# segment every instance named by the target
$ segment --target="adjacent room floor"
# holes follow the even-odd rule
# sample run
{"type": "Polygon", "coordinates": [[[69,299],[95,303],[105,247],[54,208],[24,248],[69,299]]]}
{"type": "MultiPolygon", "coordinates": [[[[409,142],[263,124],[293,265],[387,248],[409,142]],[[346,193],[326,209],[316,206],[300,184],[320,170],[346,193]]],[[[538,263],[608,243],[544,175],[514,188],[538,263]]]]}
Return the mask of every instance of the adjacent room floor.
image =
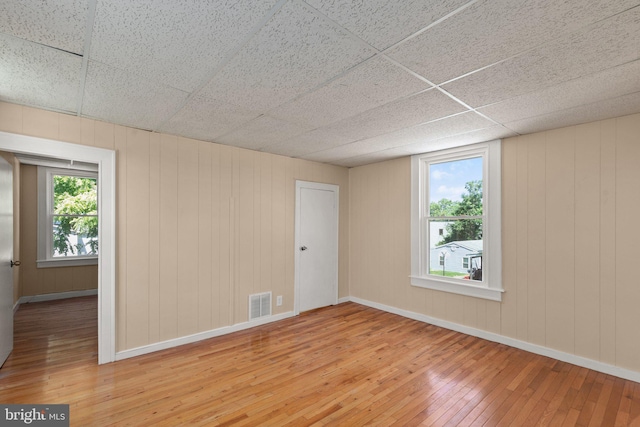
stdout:
{"type": "Polygon", "coordinates": [[[22,305],[15,316],[15,350],[0,371],[0,403],[69,403],[72,425],[275,425],[337,425],[341,426],[380,425],[575,425],[638,425],[640,421],[640,384],[348,302],[264,326],[102,366],[97,366],[97,303],[96,296],[22,305]]]}

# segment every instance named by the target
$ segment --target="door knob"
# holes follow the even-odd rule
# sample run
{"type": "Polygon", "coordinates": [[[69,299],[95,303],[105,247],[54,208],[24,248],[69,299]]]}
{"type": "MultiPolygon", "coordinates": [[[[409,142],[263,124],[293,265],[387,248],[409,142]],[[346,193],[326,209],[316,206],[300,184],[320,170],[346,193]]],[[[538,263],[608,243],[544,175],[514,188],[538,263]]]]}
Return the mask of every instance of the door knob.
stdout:
{"type": "Polygon", "coordinates": [[[21,262],[19,261],[15,261],[11,260],[10,263],[10,267],[12,268],[14,266],[20,266],[21,264],[21,262]]]}
{"type": "Polygon", "coordinates": [[[300,249],[302,251],[304,251],[308,249],[306,246],[301,246],[300,249]]]}

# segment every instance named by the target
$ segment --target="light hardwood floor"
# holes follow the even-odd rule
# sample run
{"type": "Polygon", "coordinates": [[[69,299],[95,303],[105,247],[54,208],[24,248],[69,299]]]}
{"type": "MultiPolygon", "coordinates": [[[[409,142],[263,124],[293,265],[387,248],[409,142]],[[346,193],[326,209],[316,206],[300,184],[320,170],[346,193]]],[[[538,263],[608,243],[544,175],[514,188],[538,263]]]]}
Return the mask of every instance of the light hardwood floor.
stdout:
{"type": "Polygon", "coordinates": [[[0,403],[70,403],[71,425],[86,426],[119,425],[266,425],[281,426],[324,425],[353,426],[368,425],[488,425],[580,425],[607,426],[640,424],[640,384],[351,303],[316,310],[287,320],[209,340],[101,366],[97,365],[97,309],[95,296],[23,305],[15,315],[15,350],[0,371],[0,403]]]}

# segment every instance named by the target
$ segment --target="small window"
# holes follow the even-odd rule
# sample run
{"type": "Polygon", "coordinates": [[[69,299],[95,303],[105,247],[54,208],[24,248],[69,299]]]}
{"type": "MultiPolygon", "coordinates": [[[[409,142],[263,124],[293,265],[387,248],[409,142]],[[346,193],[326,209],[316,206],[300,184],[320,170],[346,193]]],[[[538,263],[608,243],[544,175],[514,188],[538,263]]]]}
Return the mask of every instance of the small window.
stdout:
{"type": "Polygon", "coordinates": [[[38,167],[38,267],[97,264],[98,250],[98,216],[97,173],[88,171],[42,167],[38,167]]]}
{"type": "Polygon", "coordinates": [[[500,203],[501,169],[500,140],[412,156],[411,261],[411,285],[499,301],[502,297],[501,272],[501,207],[500,203]]]}

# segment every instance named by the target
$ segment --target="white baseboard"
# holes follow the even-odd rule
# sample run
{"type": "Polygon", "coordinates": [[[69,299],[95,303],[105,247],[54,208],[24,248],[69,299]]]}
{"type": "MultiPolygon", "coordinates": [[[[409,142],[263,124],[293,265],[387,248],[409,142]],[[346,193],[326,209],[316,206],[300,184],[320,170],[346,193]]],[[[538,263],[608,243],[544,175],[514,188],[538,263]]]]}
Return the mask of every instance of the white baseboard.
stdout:
{"type": "Polygon", "coordinates": [[[235,332],[270,323],[289,318],[294,316],[294,312],[288,312],[262,318],[225,327],[215,329],[177,338],[156,343],[122,351],[116,353],[116,361],[138,356],[187,344],[235,332]]]}
{"type": "Polygon", "coordinates": [[[425,315],[366,300],[355,297],[348,297],[346,300],[412,319],[427,323],[447,329],[499,343],[530,352],[600,372],[636,382],[640,382],[640,372],[627,369],[575,355],[556,350],[486,331],[435,318],[425,315]]]}
{"type": "Polygon", "coordinates": [[[38,302],[55,300],[87,296],[95,295],[99,294],[97,289],[90,289],[92,290],[72,291],[57,293],[43,294],[32,296],[24,296],[20,297],[18,301],[14,305],[14,313],[21,304],[38,302]]]}
{"type": "Polygon", "coordinates": [[[338,300],[338,304],[343,304],[341,303],[349,302],[351,301],[350,297],[342,297],[344,298],[339,298],[338,300]]]}

